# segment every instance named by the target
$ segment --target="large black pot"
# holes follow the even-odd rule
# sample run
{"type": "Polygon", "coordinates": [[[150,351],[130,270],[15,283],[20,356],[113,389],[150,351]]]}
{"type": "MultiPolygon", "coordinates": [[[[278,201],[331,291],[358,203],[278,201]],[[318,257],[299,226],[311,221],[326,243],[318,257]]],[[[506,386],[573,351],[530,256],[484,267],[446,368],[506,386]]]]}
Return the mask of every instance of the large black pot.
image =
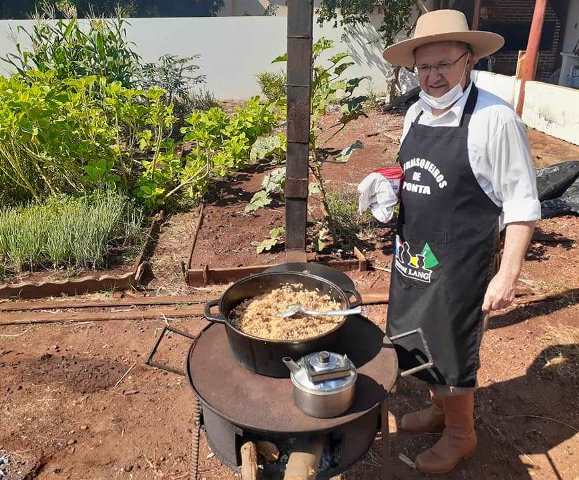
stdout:
{"type": "Polygon", "coordinates": [[[345,324],[345,319],[332,330],[321,335],[304,340],[296,341],[286,341],[266,340],[246,334],[235,327],[230,320],[230,312],[243,301],[268,292],[287,284],[301,284],[307,289],[318,289],[321,294],[327,294],[343,308],[351,308],[361,304],[360,295],[355,290],[351,291],[344,290],[325,278],[304,272],[269,272],[249,276],[235,283],[228,288],[219,299],[207,302],[205,306],[205,317],[210,321],[225,324],[229,343],[236,358],[243,366],[258,374],[273,377],[289,377],[289,371],[282,361],[282,357],[290,357],[296,360],[309,353],[326,350],[332,351],[332,347],[336,345],[341,327],[345,324]],[[219,306],[219,312],[216,316],[211,314],[211,308],[219,306]]]}

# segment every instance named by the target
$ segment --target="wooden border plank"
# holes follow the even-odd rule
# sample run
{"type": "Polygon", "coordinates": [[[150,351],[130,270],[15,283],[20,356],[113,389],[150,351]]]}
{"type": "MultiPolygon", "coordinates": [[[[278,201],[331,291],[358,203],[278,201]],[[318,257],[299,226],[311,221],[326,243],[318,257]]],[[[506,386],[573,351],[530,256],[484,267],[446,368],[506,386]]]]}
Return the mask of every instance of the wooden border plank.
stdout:
{"type": "Polygon", "coordinates": [[[62,323],[93,322],[135,320],[159,320],[165,318],[174,318],[197,317],[202,316],[204,311],[204,305],[198,305],[180,309],[172,308],[160,308],[144,310],[138,310],[134,309],[129,311],[115,312],[108,311],[104,312],[60,312],[56,313],[22,312],[9,312],[0,314],[0,326],[26,325],[33,324],[62,323]]]}
{"type": "MultiPolygon", "coordinates": [[[[194,252],[196,245],[197,240],[203,221],[205,205],[203,202],[200,205],[196,222],[193,228],[191,244],[189,254],[188,262],[187,266],[188,270],[191,270],[192,266],[194,252]]],[[[187,275],[187,279],[189,278],[187,275]]]]}
{"type": "Polygon", "coordinates": [[[205,303],[207,299],[195,299],[185,296],[153,296],[151,297],[133,297],[118,299],[106,300],[84,301],[75,300],[28,302],[22,302],[18,301],[12,302],[0,303],[0,311],[23,311],[46,310],[78,309],[91,308],[99,308],[129,306],[171,305],[184,304],[194,304],[205,303]]]}
{"type": "Polygon", "coordinates": [[[35,282],[23,282],[12,284],[0,284],[0,299],[21,298],[28,299],[50,297],[65,295],[77,295],[104,290],[126,290],[136,285],[145,271],[146,259],[151,253],[153,243],[165,219],[164,212],[161,211],[154,219],[147,233],[147,238],[139,255],[133,265],[132,271],[121,274],[108,274],[104,272],[86,275],[76,278],[62,280],[35,282]]]}

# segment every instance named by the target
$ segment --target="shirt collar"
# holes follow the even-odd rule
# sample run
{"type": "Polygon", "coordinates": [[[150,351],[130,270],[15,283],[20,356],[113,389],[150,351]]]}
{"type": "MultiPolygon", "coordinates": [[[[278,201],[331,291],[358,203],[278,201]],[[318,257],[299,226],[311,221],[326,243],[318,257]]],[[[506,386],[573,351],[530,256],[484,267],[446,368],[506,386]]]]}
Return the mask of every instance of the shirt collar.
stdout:
{"type": "Polygon", "coordinates": [[[436,120],[447,119],[447,117],[451,116],[455,118],[461,118],[463,112],[471,90],[472,89],[473,81],[471,80],[463,95],[451,108],[441,115],[434,117],[432,113],[432,108],[423,100],[419,98],[418,103],[419,111],[423,111],[425,115],[428,119],[436,120]]]}

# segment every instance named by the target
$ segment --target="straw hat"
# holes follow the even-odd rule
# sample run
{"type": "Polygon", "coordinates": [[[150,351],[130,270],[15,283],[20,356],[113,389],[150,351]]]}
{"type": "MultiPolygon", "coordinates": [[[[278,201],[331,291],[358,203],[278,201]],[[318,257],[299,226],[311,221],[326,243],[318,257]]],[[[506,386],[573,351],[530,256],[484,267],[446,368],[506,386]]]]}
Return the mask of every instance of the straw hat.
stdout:
{"type": "Polygon", "coordinates": [[[465,16],[461,11],[447,9],[429,12],[419,17],[413,38],[401,41],[387,48],[383,53],[384,59],[395,65],[411,67],[415,64],[414,51],[420,46],[431,43],[447,41],[456,41],[466,43],[472,47],[475,60],[485,57],[499,50],[504,44],[504,38],[500,35],[490,32],[469,30],[468,23],[465,16]]]}

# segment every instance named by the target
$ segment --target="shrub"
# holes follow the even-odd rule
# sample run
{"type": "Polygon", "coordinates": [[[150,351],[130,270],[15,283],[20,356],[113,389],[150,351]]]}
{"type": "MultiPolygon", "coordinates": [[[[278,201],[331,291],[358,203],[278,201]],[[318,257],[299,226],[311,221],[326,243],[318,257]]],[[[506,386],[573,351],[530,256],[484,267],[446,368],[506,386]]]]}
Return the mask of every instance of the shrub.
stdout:
{"type": "Polygon", "coordinates": [[[335,239],[338,243],[350,248],[356,245],[358,238],[369,232],[376,224],[370,212],[358,213],[358,193],[354,190],[329,190],[326,197],[327,201],[328,213],[332,219],[335,239]]]}
{"type": "Polygon", "coordinates": [[[206,110],[217,105],[213,95],[200,86],[205,83],[205,76],[196,74],[200,67],[193,62],[200,56],[180,57],[173,55],[164,55],[155,63],[148,63],[141,67],[137,79],[137,84],[144,89],[156,87],[162,88],[166,93],[165,101],[169,104],[173,104],[178,129],[183,126],[185,118],[195,110],[206,110]]]}
{"type": "Polygon", "coordinates": [[[283,72],[276,73],[268,72],[262,72],[257,75],[257,80],[263,94],[269,102],[276,102],[286,96],[287,92],[287,75],[283,72]]]}
{"type": "Polygon", "coordinates": [[[120,83],[93,76],[75,79],[59,80],[54,72],[30,71],[26,79],[16,75],[8,79],[0,77],[0,190],[0,201],[5,204],[33,199],[37,201],[52,195],[62,193],[83,193],[114,185],[125,191],[131,191],[142,170],[142,164],[135,161],[135,155],[152,156],[154,163],[167,146],[165,140],[173,124],[172,107],[165,105],[163,89],[154,88],[147,91],[125,88],[120,83]]]}
{"type": "Polygon", "coordinates": [[[212,108],[205,112],[194,112],[187,120],[188,126],[181,129],[185,141],[191,142],[192,150],[185,160],[185,165],[181,175],[181,183],[177,188],[184,189],[191,198],[200,198],[207,189],[211,178],[226,177],[234,171],[248,165],[251,147],[261,135],[271,132],[276,123],[276,118],[272,108],[268,105],[260,103],[259,98],[254,97],[230,116],[220,108],[212,108]]]}
{"type": "Polygon", "coordinates": [[[190,105],[189,112],[196,110],[208,110],[211,108],[218,106],[218,102],[216,100],[214,95],[210,91],[203,87],[199,87],[191,90],[188,101],[190,105]]]}

